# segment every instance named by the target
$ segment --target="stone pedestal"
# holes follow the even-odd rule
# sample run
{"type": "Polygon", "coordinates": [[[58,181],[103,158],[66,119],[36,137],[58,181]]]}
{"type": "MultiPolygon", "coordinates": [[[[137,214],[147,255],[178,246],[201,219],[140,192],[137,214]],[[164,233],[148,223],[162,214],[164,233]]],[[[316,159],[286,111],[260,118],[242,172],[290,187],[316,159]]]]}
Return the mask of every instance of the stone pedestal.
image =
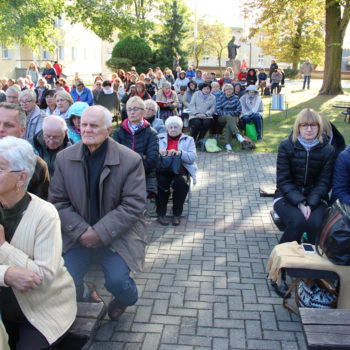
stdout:
{"type": "Polygon", "coordinates": [[[231,67],[235,75],[236,78],[237,76],[240,71],[241,64],[240,60],[234,59],[236,60],[231,59],[227,61],[226,62],[226,68],[229,67],[231,67]]]}

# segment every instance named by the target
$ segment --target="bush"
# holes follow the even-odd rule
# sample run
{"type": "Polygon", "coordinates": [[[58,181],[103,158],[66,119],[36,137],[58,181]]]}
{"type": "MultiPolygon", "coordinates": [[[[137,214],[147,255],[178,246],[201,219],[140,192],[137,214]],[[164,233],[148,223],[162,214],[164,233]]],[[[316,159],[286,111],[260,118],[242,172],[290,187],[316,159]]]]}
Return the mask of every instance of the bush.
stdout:
{"type": "Polygon", "coordinates": [[[288,78],[292,78],[292,79],[296,78],[299,72],[298,69],[292,68],[286,68],[285,70],[284,68],[285,77],[288,78]]]}
{"type": "Polygon", "coordinates": [[[129,68],[133,65],[131,60],[127,58],[121,58],[111,57],[110,59],[106,61],[106,65],[114,71],[117,71],[118,69],[122,69],[125,71],[127,71],[131,69],[129,68]]]}

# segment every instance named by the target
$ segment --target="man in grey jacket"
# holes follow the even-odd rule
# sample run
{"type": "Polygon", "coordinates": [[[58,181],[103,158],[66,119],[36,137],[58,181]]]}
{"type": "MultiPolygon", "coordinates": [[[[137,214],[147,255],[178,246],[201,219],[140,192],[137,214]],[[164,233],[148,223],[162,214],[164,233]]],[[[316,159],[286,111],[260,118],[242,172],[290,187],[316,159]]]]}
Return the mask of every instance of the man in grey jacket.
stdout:
{"type": "Polygon", "coordinates": [[[302,66],[301,71],[301,72],[304,76],[303,87],[303,91],[305,88],[307,82],[307,89],[310,89],[310,86],[311,74],[313,70],[313,67],[311,63],[309,58],[306,58],[306,59],[302,66]]]}
{"type": "Polygon", "coordinates": [[[63,241],[63,253],[66,267],[71,274],[76,285],[78,301],[89,301],[91,297],[94,301],[101,302],[94,285],[83,281],[84,277],[91,263],[93,255],[97,254],[105,276],[105,287],[114,297],[108,307],[108,313],[111,319],[117,320],[127,307],[136,303],[138,296],[136,285],[128,273],[141,270],[144,262],[146,238],[143,216],[146,200],[145,175],[142,160],[138,154],[114,141],[109,136],[112,126],[112,116],[106,108],[101,106],[91,106],[84,111],[81,118],[81,131],[82,141],[57,154],[55,175],[49,190],[49,199],[56,207],[60,215],[63,241]]]}

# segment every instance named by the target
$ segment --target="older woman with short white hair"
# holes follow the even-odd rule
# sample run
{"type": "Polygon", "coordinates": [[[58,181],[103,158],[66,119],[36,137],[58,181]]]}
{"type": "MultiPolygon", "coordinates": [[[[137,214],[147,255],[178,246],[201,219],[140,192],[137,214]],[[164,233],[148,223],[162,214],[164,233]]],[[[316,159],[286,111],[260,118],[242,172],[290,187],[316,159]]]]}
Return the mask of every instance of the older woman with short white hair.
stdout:
{"type": "Polygon", "coordinates": [[[42,130],[42,124],[43,120],[46,116],[45,112],[39,108],[36,104],[36,93],[31,90],[25,90],[20,93],[19,98],[19,103],[21,107],[25,112],[27,117],[26,126],[26,132],[24,138],[27,140],[31,140],[34,136],[36,134],[42,130]]]}
{"type": "Polygon", "coordinates": [[[179,174],[168,174],[157,172],[158,188],[158,194],[156,199],[158,222],[163,225],[168,225],[169,223],[166,217],[167,205],[170,193],[169,189],[171,184],[173,188],[173,217],[172,224],[175,226],[180,224],[183,207],[189,188],[189,176],[192,176],[194,184],[196,184],[196,174],[197,168],[196,161],[197,157],[195,144],[192,137],[182,133],[183,122],[179,116],[172,116],[167,119],[165,123],[167,133],[159,134],[159,152],[161,156],[173,156],[180,153],[183,166],[179,174]]]}
{"type": "Polygon", "coordinates": [[[163,120],[159,118],[156,118],[156,114],[159,108],[157,104],[154,100],[150,99],[145,101],[144,100],[145,104],[146,113],[144,118],[148,121],[157,132],[158,134],[166,132],[166,131],[163,120]]]}
{"type": "Polygon", "coordinates": [[[36,160],[32,147],[27,141],[10,136],[0,139],[0,288],[1,292],[0,307],[3,322],[9,337],[10,349],[23,350],[47,349],[52,345],[60,340],[75,320],[77,308],[75,290],[73,280],[63,265],[61,232],[59,216],[53,205],[27,192],[27,186],[34,172],[36,160]]]}

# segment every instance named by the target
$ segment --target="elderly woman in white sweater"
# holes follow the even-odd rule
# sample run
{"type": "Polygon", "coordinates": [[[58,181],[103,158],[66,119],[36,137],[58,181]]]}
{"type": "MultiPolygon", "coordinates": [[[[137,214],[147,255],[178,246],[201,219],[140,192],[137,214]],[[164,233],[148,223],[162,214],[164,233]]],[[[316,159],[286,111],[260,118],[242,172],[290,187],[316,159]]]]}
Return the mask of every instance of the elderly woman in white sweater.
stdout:
{"type": "Polygon", "coordinates": [[[36,160],[32,147],[27,141],[10,136],[0,139],[0,289],[1,293],[0,308],[2,319],[9,337],[9,345],[11,349],[24,350],[48,349],[52,345],[58,342],[74,322],[77,309],[75,287],[71,277],[64,266],[62,255],[62,242],[59,216],[54,206],[47,202],[26,191],[30,179],[34,172],[36,160]]]}
{"type": "Polygon", "coordinates": [[[216,100],[215,96],[211,94],[211,85],[208,83],[203,83],[200,91],[195,92],[191,100],[190,107],[191,112],[189,119],[189,124],[191,128],[191,135],[195,142],[205,137],[207,132],[213,124],[213,118],[212,114],[215,112],[216,106],[216,100]]]}

